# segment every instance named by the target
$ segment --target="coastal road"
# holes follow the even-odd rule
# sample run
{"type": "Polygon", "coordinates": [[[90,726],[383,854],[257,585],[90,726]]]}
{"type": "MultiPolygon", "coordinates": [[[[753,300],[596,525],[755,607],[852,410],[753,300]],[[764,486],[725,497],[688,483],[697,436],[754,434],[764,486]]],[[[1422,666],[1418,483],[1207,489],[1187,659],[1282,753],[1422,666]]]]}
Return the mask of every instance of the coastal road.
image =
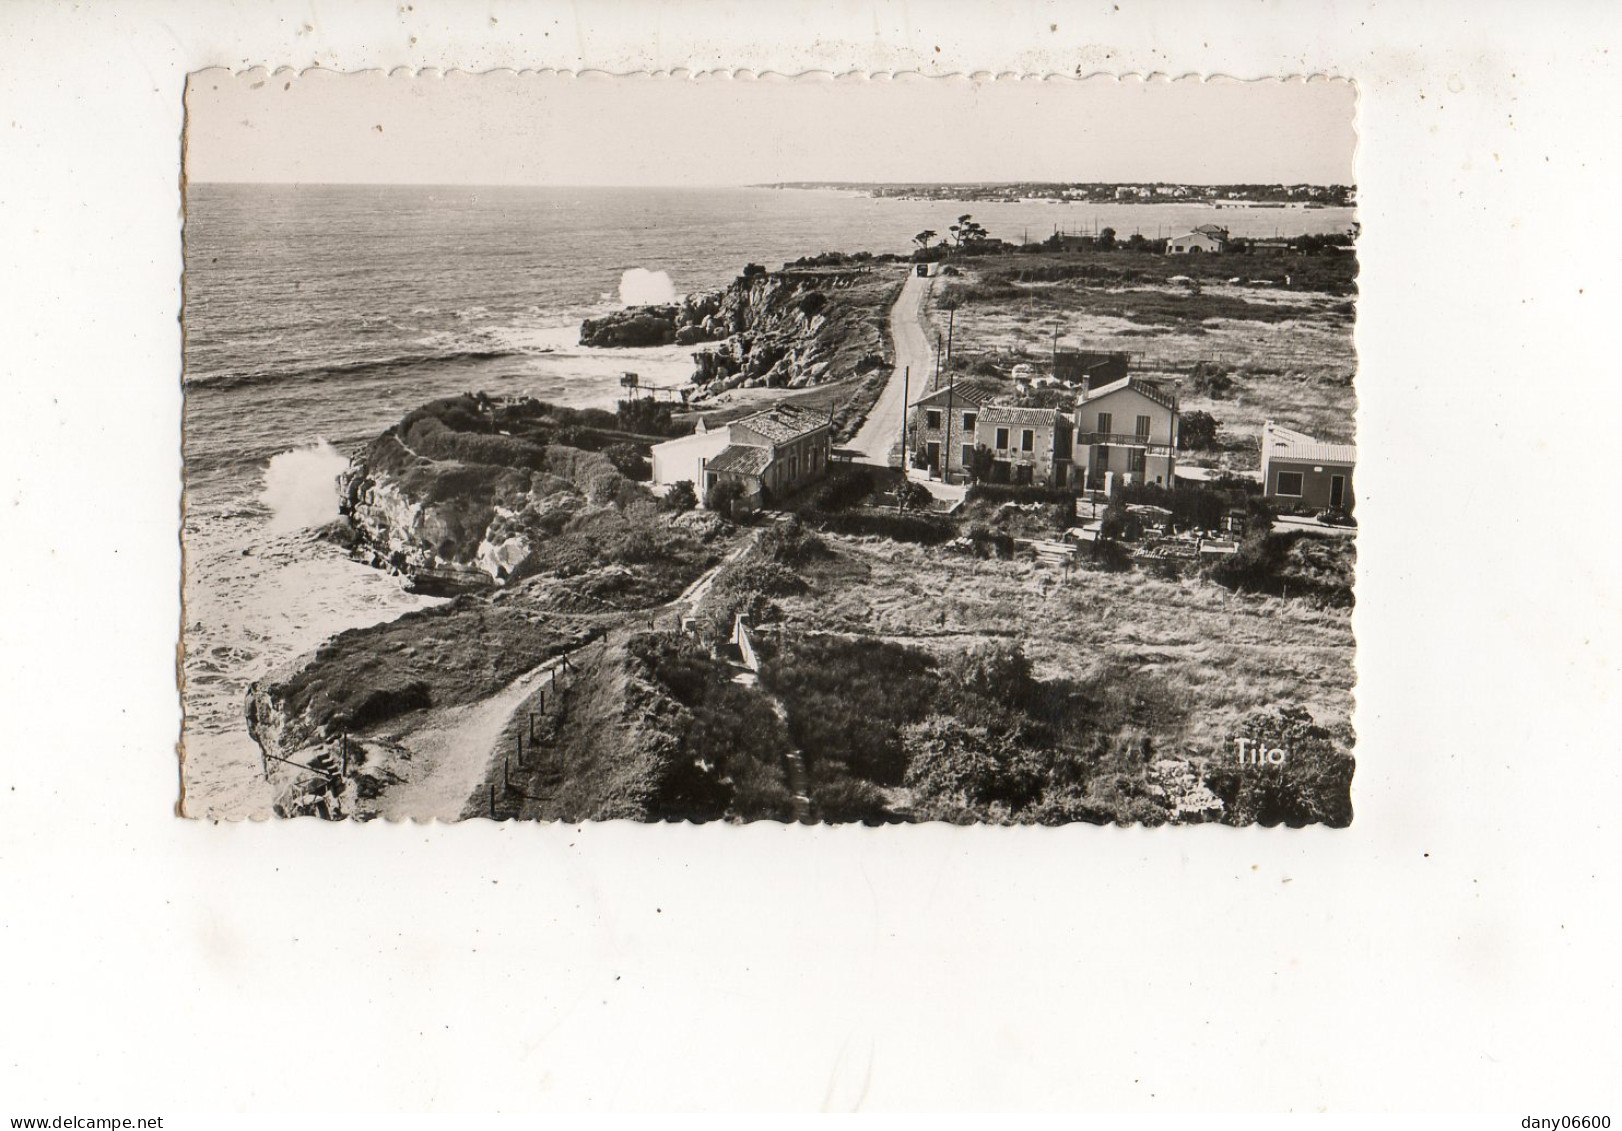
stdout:
{"type": "Polygon", "coordinates": [[[890,334],[895,347],[895,366],[891,377],[864,423],[848,446],[860,453],[858,461],[885,466],[896,466],[906,399],[908,395],[915,400],[926,388],[934,361],[932,348],[923,321],[924,303],[934,279],[910,273],[890,313],[890,334]],[[910,383],[904,376],[910,366],[910,383]]]}

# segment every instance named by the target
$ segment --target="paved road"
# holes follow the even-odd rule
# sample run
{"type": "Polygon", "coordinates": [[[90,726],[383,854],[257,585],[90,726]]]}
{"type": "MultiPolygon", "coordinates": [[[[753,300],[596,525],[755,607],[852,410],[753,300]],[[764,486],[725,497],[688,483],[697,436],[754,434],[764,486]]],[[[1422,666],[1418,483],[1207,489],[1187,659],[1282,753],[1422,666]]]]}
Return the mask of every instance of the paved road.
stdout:
{"type": "Polygon", "coordinates": [[[895,349],[895,368],[889,381],[863,425],[848,446],[861,453],[861,461],[885,466],[899,466],[900,429],[905,408],[904,398],[905,372],[910,365],[910,387],[905,394],[916,400],[924,390],[934,363],[933,348],[923,325],[923,307],[933,279],[910,274],[891,310],[890,330],[895,349]]]}

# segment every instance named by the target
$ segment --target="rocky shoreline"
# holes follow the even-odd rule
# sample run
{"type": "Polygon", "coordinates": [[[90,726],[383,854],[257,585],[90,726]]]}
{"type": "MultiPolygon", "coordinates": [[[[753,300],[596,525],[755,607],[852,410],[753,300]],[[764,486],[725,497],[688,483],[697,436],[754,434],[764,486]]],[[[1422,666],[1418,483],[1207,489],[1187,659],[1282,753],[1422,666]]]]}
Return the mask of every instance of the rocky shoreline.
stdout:
{"type": "Polygon", "coordinates": [[[803,388],[884,368],[888,363],[887,341],[871,316],[890,302],[900,281],[889,272],[873,271],[871,259],[852,259],[849,265],[804,267],[790,265],[774,273],[752,265],[726,288],[687,296],[680,303],[633,307],[581,323],[581,345],[603,348],[679,345],[709,345],[693,354],[695,369],[692,379],[699,402],[737,388],[803,388]]]}

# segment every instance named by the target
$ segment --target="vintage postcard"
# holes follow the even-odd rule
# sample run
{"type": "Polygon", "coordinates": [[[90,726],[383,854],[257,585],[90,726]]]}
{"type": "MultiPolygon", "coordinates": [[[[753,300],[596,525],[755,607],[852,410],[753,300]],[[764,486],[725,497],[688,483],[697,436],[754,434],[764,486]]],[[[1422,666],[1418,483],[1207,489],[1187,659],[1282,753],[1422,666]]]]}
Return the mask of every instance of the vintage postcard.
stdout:
{"type": "Polygon", "coordinates": [[[184,296],[185,457],[182,813],[203,818],[412,819],[1345,825],[1352,821],[1356,487],[1354,325],[1358,287],[1354,87],[1345,81],[1070,80],[294,72],[194,73],[186,93],[184,296]]]}

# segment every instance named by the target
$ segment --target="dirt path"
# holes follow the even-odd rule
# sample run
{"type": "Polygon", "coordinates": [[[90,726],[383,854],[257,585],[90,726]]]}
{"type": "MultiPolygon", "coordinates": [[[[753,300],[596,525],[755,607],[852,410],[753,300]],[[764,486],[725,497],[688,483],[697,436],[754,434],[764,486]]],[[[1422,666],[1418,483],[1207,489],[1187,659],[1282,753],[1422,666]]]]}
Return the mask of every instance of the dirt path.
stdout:
{"type": "Polygon", "coordinates": [[[931,278],[909,274],[890,312],[890,331],[895,350],[895,365],[891,378],[863,424],[848,446],[861,453],[861,461],[888,467],[897,465],[895,453],[901,439],[900,431],[908,394],[914,399],[925,389],[933,362],[933,352],[922,319],[924,304],[932,283],[931,278]],[[905,373],[910,366],[910,382],[905,373]]]}
{"type": "MultiPolygon", "coordinates": [[[[501,735],[520,706],[546,683],[566,658],[598,643],[596,636],[578,648],[551,659],[518,677],[510,685],[483,701],[434,711],[426,720],[395,740],[410,755],[411,779],[378,799],[377,811],[388,819],[459,820],[469,801],[485,781],[501,735]]],[[[706,594],[721,570],[746,553],[760,535],[756,530],[674,600],[654,609],[629,614],[624,618],[627,625],[674,611],[690,613],[706,594]]],[[[624,624],[608,630],[610,638],[623,638],[624,624]]]]}
{"type": "Polygon", "coordinates": [[[411,755],[413,779],[382,797],[380,811],[386,818],[453,821],[459,820],[468,801],[482,783],[499,738],[512,714],[547,681],[564,659],[561,655],[522,675],[497,694],[480,702],[445,709],[397,740],[411,755]]]}

